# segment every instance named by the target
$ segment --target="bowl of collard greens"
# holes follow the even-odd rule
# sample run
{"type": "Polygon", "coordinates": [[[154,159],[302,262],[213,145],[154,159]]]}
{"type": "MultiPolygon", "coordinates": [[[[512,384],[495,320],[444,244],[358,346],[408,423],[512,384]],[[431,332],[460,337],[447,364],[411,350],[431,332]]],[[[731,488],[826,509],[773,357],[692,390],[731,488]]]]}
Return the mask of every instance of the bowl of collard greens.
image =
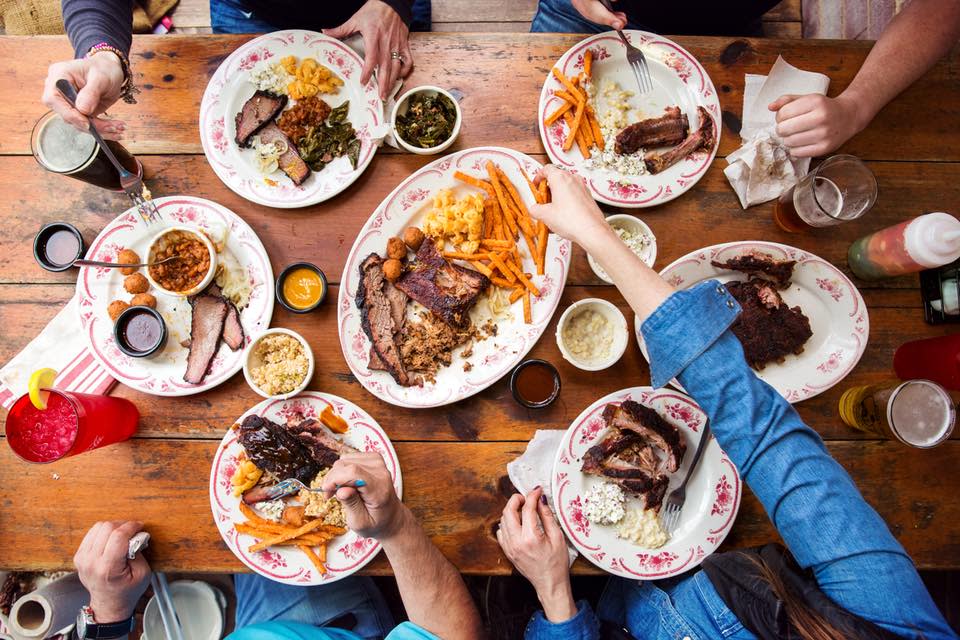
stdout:
{"type": "Polygon", "coordinates": [[[462,115],[459,105],[452,95],[444,89],[433,86],[420,86],[412,89],[401,96],[396,102],[392,116],[393,130],[398,143],[406,150],[416,154],[427,155],[440,153],[452,145],[461,130],[462,115]]]}

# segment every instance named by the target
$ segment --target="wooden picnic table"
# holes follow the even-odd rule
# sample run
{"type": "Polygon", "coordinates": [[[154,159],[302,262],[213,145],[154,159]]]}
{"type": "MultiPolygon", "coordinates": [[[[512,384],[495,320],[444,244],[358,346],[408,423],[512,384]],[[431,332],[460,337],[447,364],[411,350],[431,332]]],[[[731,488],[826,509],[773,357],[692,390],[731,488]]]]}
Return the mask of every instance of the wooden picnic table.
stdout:
{"type": "MultiPolygon", "coordinates": [[[[703,63],[718,90],[723,111],[720,153],[705,177],[688,194],[657,208],[637,212],[658,235],[658,268],[699,247],[720,242],[762,239],[790,244],[820,255],[846,271],[846,248],[859,235],[929,210],[960,211],[960,66],[955,52],[883,111],[869,128],[842,149],[865,159],[877,176],[881,192],[876,206],[865,218],[842,226],[800,235],[783,233],[772,221],[772,202],[743,211],[722,173],[725,155],[737,148],[744,73],[766,73],[779,53],[799,67],[829,74],[833,96],[849,83],[869,50],[869,43],[845,41],[755,40],[686,37],[676,39],[703,63]]],[[[152,565],[160,570],[232,572],[244,569],[221,540],[211,518],[207,491],[211,459],[224,430],[259,399],[239,374],[211,392],[184,398],[149,397],[119,386],[113,393],[134,400],[143,417],[134,440],[48,465],[28,465],[0,445],[0,568],[55,569],[69,567],[74,550],[92,522],[104,519],[139,519],[152,531],[152,565]]],[[[649,384],[649,370],[633,338],[624,358],[610,370],[587,374],[562,361],[550,326],[531,354],[557,364],[564,382],[560,401],[544,411],[528,411],[515,404],[503,379],[479,395],[445,408],[415,411],[390,406],[366,392],[348,371],[337,336],[335,305],[329,302],[311,315],[293,315],[276,306],[273,323],[303,333],[315,352],[317,367],[310,388],[340,395],[360,404],[383,426],[395,444],[404,473],[405,499],[443,552],[465,573],[494,574],[511,572],[492,533],[510,489],[504,465],[522,452],[537,428],[563,429],[595,399],[623,387],[649,384]]],[[[142,91],[137,107],[121,105],[111,111],[128,121],[127,147],[143,161],[148,186],[155,195],[189,194],[211,199],[239,213],[261,237],[276,271],[296,260],[311,260],[327,272],[334,301],[344,263],[357,232],[378,204],[404,177],[432,160],[384,148],[355,185],[327,203],[299,210],[272,210],[243,200],[221,184],[203,157],[198,132],[198,108],[207,80],[224,58],[249,36],[136,36],[131,61],[142,91]]],[[[870,342],[860,363],[841,385],[796,406],[800,414],[822,437],[921,568],[960,568],[960,475],[953,472],[960,457],[960,433],[937,449],[920,451],[855,432],[842,425],[836,409],[844,388],[892,378],[892,352],[905,340],[949,334],[951,326],[929,326],[923,320],[916,276],[861,287],[871,315],[870,342]]],[[[30,157],[29,130],[45,110],[39,99],[48,64],[72,55],[63,37],[0,37],[0,58],[10,61],[0,78],[0,201],[4,206],[0,239],[0,362],[6,362],[29,342],[73,295],[75,273],[47,273],[32,260],[32,237],[42,224],[59,219],[74,223],[89,241],[128,204],[126,198],[47,173],[30,157]]],[[[417,66],[407,85],[435,83],[462,93],[464,128],[452,151],[482,145],[509,146],[547,163],[536,123],[537,98],[551,65],[578,36],[514,34],[415,34],[411,40],[417,66]]],[[[739,516],[726,547],[757,545],[776,536],[759,503],[746,487],[739,516]]],[[[633,318],[617,291],[597,280],[577,248],[561,306],[591,295],[611,300],[633,318]]],[[[382,556],[367,568],[370,573],[390,573],[382,556]]],[[[574,568],[581,573],[594,570],[581,560],[574,568]]]]}

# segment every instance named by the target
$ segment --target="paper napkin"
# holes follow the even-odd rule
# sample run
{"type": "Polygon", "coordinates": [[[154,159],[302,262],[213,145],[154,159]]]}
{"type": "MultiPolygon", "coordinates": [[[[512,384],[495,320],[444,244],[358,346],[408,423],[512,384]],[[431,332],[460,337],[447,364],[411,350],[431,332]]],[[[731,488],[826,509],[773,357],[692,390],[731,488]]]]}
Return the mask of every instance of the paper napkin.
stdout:
{"type": "Polygon", "coordinates": [[[770,103],[785,94],[802,95],[814,93],[825,95],[830,81],[825,75],[796,68],[779,56],[768,76],[747,74],[745,78],[741,132],[742,146],[727,157],[728,166],[724,171],[744,208],[774,199],[794,185],[809,170],[810,158],[792,159],[776,132],[776,113],[767,108],[770,103]]]}

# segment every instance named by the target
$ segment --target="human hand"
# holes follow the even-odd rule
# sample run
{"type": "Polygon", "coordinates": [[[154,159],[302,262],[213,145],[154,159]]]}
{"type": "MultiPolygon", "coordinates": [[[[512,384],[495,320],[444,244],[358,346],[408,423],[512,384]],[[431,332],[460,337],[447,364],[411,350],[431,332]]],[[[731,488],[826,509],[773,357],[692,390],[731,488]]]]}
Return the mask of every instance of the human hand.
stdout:
{"type": "Polygon", "coordinates": [[[329,498],[335,495],[343,506],[349,528],[365,537],[372,537],[382,541],[397,533],[402,527],[406,510],[395,492],[392,478],[382,457],[376,453],[344,454],[324,477],[323,488],[325,497],[329,498]],[[365,482],[362,487],[347,486],[359,480],[365,482]]]}
{"type": "Polygon", "coordinates": [[[61,116],[63,120],[81,131],[88,131],[87,116],[93,117],[93,121],[97,129],[106,139],[118,139],[122,137],[125,125],[121,120],[95,117],[105,112],[120,96],[124,78],[123,68],[117,55],[108,51],[101,51],[88,58],[53,63],[49,68],[42,97],[44,104],[61,116]],[[70,105],[56,88],[55,84],[58,79],[67,79],[78,91],[75,108],[70,105]]]}
{"type": "Polygon", "coordinates": [[[589,251],[596,244],[605,240],[612,232],[603,215],[590,193],[583,179],[575,174],[552,165],[547,165],[536,174],[534,182],[538,184],[544,179],[548,181],[553,201],[545,205],[535,204],[528,207],[531,216],[544,222],[554,233],[579,244],[589,251]]]}
{"type": "Polygon", "coordinates": [[[627,24],[627,17],[625,13],[620,11],[612,12],[607,9],[599,0],[572,0],[572,4],[577,11],[584,17],[592,22],[608,26],[614,29],[622,30],[626,28],[627,24]]]}
{"type": "Polygon", "coordinates": [[[870,119],[862,114],[857,100],[842,94],[836,98],[830,98],[817,94],[802,95],[783,95],[767,107],[772,111],[776,111],[777,132],[794,157],[811,157],[824,155],[836,149],[864,128],[870,119]]]}
{"type": "Polygon", "coordinates": [[[323,30],[324,34],[335,38],[342,39],[359,32],[364,40],[365,55],[360,82],[365,86],[376,67],[377,72],[380,96],[384,101],[398,79],[407,77],[413,68],[413,58],[409,45],[409,29],[394,9],[381,0],[367,0],[359,10],[346,22],[338,27],[323,30]],[[400,60],[393,57],[393,52],[400,53],[400,60]]]}
{"type": "Polygon", "coordinates": [[[135,606],[147,587],[151,573],[150,567],[141,553],[137,554],[134,560],[127,560],[129,540],[143,528],[140,522],[97,522],[86,534],[73,559],[80,581],[90,594],[90,606],[98,623],[111,623],[126,620],[133,614],[135,606]]]}
{"type": "Polygon", "coordinates": [[[573,617],[577,610],[572,595],[569,573],[569,560],[565,538],[546,500],[541,488],[537,487],[524,497],[518,493],[513,495],[505,506],[497,533],[497,540],[507,557],[520,573],[529,580],[536,590],[547,619],[557,624],[573,617]]]}

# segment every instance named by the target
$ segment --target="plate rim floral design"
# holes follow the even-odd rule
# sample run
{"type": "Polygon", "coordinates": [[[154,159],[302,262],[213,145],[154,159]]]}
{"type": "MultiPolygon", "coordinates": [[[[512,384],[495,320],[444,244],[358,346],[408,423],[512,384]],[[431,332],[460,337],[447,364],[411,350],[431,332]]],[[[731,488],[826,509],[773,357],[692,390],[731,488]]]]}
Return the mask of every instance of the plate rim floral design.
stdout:
{"type": "MultiPolygon", "coordinates": [[[[663,66],[672,72],[680,83],[687,86],[693,101],[707,110],[713,118],[714,130],[714,145],[704,159],[701,152],[656,175],[633,176],[631,184],[625,186],[622,180],[609,180],[611,173],[596,172],[584,166],[584,160],[577,155],[566,156],[569,152],[558,151],[544,122],[549,112],[563,103],[550,92],[562,87],[549,70],[545,78],[538,104],[538,129],[543,147],[552,162],[585,177],[592,196],[600,203],[623,208],[642,208],[656,206],[673,200],[692,188],[707,172],[717,154],[722,133],[720,104],[714,84],[701,63],[687,50],[668,38],[649,32],[638,30],[623,30],[630,42],[640,41],[649,59],[656,59],[650,54],[661,50],[665,52],[663,66]]],[[[597,43],[609,41],[610,45],[622,49],[624,45],[613,32],[602,32],[583,39],[568,49],[550,68],[559,67],[568,77],[570,68],[583,70],[583,52],[597,43]]],[[[597,61],[610,57],[605,48],[597,61]]],[[[555,122],[554,126],[564,126],[555,122]]]]}
{"type": "MultiPolygon", "coordinates": [[[[533,300],[533,325],[521,325],[524,329],[499,348],[500,352],[517,351],[512,355],[500,357],[498,362],[475,364],[469,372],[464,372],[456,386],[436,384],[433,395],[413,392],[419,387],[400,387],[387,372],[370,372],[365,355],[369,350],[369,341],[360,328],[359,314],[354,304],[359,264],[370,251],[369,242],[375,238],[384,243],[389,235],[399,235],[424,202],[436,189],[455,186],[453,172],[458,169],[477,171],[475,165],[486,159],[494,159],[502,163],[506,160],[526,169],[530,176],[541,164],[524,153],[501,147],[485,146],[461,150],[434,160],[406,178],[383,200],[359,232],[347,258],[340,282],[338,297],[338,331],[344,358],[356,378],[370,393],[393,405],[410,408],[427,408],[447,405],[479,393],[507,374],[525,356],[544,333],[559,304],[569,270],[572,251],[571,243],[552,233],[547,251],[545,276],[534,276],[533,280],[544,292],[542,298],[533,300]],[[554,287],[548,293],[543,284],[549,278],[554,287]],[[443,185],[431,185],[430,180],[445,180],[443,185]]],[[[534,199],[524,190],[519,190],[532,205],[534,199]]],[[[513,165],[503,164],[508,174],[514,171],[513,165]]],[[[506,340],[503,330],[495,337],[506,340]]],[[[521,176],[516,184],[523,184],[521,176]]]]}
{"type": "MultiPolygon", "coordinates": [[[[152,201],[159,211],[163,223],[175,224],[196,223],[198,214],[203,211],[200,226],[210,217],[217,216],[228,228],[227,243],[236,259],[239,249],[250,258],[241,262],[252,278],[255,271],[261,279],[254,283],[250,304],[239,313],[245,334],[245,346],[237,351],[229,351],[222,343],[218,352],[228,353],[226,365],[215,360],[206,378],[199,385],[192,385],[182,380],[184,369],[178,369],[174,375],[158,375],[159,367],[168,366],[149,358],[131,358],[123,355],[115,345],[112,329],[106,310],[109,300],[102,300],[102,287],[93,286],[96,280],[120,272],[90,267],[80,267],[76,283],[79,317],[89,350],[111,376],[129,387],[150,395],[180,397],[204,392],[228,380],[242,368],[245,348],[252,336],[269,327],[274,307],[272,266],[265,248],[254,230],[235,212],[213,201],[195,196],[177,195],[156,198],[152,201]]],[[[162,227],[147,225],[141,218],[135,207],[131,207],[105,226],[90,245],[86,254],[87,259],[110,261],[116,260],[116,252],[123,247],[115,241],[125,234],[135,231],[143,237],[153,237],[162,227]]]]}
{"type": "MultiPolygon", "coordinates": [[[[381,544],[372,538],[363,538],[351,529],[328,546],[327,574],[317,574],[312,564],[301,551],[285,547],[280,547],[255,554],[248,554],[240,545],[253,543],[254,538],[244,534],[237,534],[232,524],[244,520],[238,509],[240,499],[233,497],[228,483],[233,472],[235,459],[226,459],[230,452],[237,453],[240,448],[234,429],[228,429],[218,446],[212,462],[208,490],[213,519],[224,542],[237,559],[252,570],[273,581],[300,586],[308,586],[332,583],[347,577],[360,570],[375,558],[381,549],[381,544]],[[342,567],[337,565],[341,560],[348,563],[342,567]]],[[[313,391],[307,391],[286,400],[265,399],[246,411],[236,422],[240,423],[249,415],[271,415],[271,410],[280,417],[290,408],[304,408],[316,414],[325,406],[331,406],[350,423],[351,429],[363,426],[379,439],[373,441],[368,434],[364,436],[370,450],[378,452],[383,456],[392,475],[397,494],[402,500],[403,490],[402,473],[398,457],[390,439],[372,416],[350,400],[328,393],[313,391]]]]}
{"type": "Polygon", "coordinates": [[[384,121],[383,105],[373,78],[365,86],[358,83],[364,60],[355,51],[341,41],[318,32],[301,29],[287,29],[261,35],[238,47],[218,66],[204,90],[199,113],[199,132],[204,154],[210,166],[225,185],[240,196],[252,202],[274,208],[300,208],[320,203],[334,197],[352,185],[367,169],[379,145],[374,141],[371,129],[381,127],[384,121]],[[226,118],[234,116],[225,112],[221,103],[222,91],[238,80],[237,73],[248,73],[260,61],[283,55],[283,49],[315,46],[323,58],[320,62],[328,66],[347,83],[355,86],[355,92],[363,97],[364,103],[357,106],[364,114],[365,123],[354,122],[362,145],[357,168],[331,174],[333,167],[326,167],[323,172],[314,172],[303,186],[294,186],[285,176],[276,181],[278,186],[262,184],[245,176],[248,170],[234,165],[236,145],[226,134],[226,118]]]}
{"type": "MultiPolygon", "coordinates": [[[[585,452],[604,432],[600,415],[607,404],[632,399],[657,409],[665,419],[686,432],[700,433],[707,420],[706,415],[693,399],[683,393],[669,389],[656,390],[648,386],[637,386],[615,391],[597,400],[575,418],[565,432],[555,458],[551,476],[553,506],[567,538],[584,558],[602,570],[631,580],[650,580],[668,578],[693,569],[718,548],[732,528],[737,516],[742,496],[742,482],[737,468],[720,446],[713,435],[697,468],[696,474],[712,473],[706,483],[714,492],[713,504],[709,514],[703,514],[698,521],[682,515],[678,529],[682,529],[685,523],[693,522],[694,530],[678,540],[670,540],[658,549],[648,549],[610,535],[605,527],[599,544],[591,544],[591,528],[600,526],[586,520],[582,513],[582,501],[579,495],[565,501],[575,477],[583,478],[577,451],[585,452]]],[[[688,442],[687,455],[692,455],[693,445],[688,442]]]]}
{"type": "MultiPolygon", "coordinates": [[[[850,309],[841,314],[831,314],[831,321],[841,318],[850,325],[850,337],[856,346],[852,354],[842,350],[830,352],[824,361],[815,367],[819,373],[829,377],[825,380],[802,380],[788,388],[784,388],[775,381],[769,382],[790,404],[806,400],[826,391],[840,382],[856,367],[863,355],[869,340],[870,325],[868,308],[858,288],[840,269],[828,261],[808,251],[780,243],[758,240],[745,240],[712,245],[692,251],[669,264],[660,271],[661,277],[675,287],[687,287],[715,276],[706,272],[700,280],[688,284],[680,275],[671,273],[679,267],[689,264],[709,270],[716,270],[709,261],[724,252],[739,249],[752,252],[757,250],[797,261],[794,274],[806,265],[814,265],[831,271],[831,278],[814,278],[817,286],[815,291],[824,303],[836,306],[849,300],[850,309]]],[[[649,362],[649,357],[643,339],[639,319],[635,316],[634,329],[642,354],[649,362]]],[[[671,386],[683,390],[676,380],[671,380],[671,386]]],[[[791,366],[789,357],[786,363],[772,366],[782,367],[791,366]]],[[[756,375],[764,380],[764,371],[759,371],[756,375]]]]}

